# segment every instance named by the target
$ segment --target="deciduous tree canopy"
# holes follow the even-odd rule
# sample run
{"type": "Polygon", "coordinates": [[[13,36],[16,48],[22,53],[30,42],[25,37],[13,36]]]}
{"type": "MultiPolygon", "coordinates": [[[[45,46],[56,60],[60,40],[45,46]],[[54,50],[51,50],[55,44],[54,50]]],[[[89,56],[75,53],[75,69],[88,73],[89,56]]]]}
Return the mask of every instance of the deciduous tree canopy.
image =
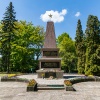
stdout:
{"type": "Polygon", "coordinates": [[[62,63],[61,61],[62,65],[62,69],[63,69],[68,72],[72,72],[72,70],[76,68],[76,62],[75,51],[75,47],[74,42],[67,33],[64,33],[60,35],[60,37],[59,35],[57,39],[58,47],[59,48],[60,48],[59,54],[60,52],[60,56],[62,59],[62,63]]]}

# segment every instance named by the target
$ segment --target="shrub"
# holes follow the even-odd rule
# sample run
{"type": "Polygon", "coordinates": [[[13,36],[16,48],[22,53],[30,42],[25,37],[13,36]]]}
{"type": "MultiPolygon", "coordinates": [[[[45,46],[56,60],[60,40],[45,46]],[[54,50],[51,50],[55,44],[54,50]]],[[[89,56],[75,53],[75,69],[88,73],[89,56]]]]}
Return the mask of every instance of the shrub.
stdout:
{"type": "Polygon", "coordinates": [[[92,75],[88,75],[88,77],[95,77],[92,75]]]}
{"type": "Polygon", "coordinates": [[[29,81],[27,87],[27,91],[37,91],[37,82],[33,79],[29,81]]]}
{"type": "Polygon", "coordinates": [[[8,77],[9,78],[17,76],[16,74],[9,74],[7,75],[8,77]]]}
{"type": "Polygon", "coordinates": [[[64,80],[64,84],[67,86],[72,86],[72,83],[68,80],[64,80]]]}
{"type": "Polygon", "coordinates": [[[30,80],[27,86],[35,86],[36,85],[36,81],[33,79],[31,80],[30,80]]]}

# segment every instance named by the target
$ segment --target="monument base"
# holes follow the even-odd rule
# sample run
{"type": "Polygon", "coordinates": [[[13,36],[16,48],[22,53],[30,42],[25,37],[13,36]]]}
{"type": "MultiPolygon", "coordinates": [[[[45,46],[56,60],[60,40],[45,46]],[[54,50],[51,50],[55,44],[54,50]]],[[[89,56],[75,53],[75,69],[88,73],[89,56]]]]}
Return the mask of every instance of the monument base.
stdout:
{"type": "Polygon", "coordinates": [[[64,71],[60,70],[61,71],[57,70],[56,71],[54,70],[39,70],[35,71],[38,73],[38,78],[51,78],[49,77],[56,78],[63,78],[63,75],[64,71]]]}

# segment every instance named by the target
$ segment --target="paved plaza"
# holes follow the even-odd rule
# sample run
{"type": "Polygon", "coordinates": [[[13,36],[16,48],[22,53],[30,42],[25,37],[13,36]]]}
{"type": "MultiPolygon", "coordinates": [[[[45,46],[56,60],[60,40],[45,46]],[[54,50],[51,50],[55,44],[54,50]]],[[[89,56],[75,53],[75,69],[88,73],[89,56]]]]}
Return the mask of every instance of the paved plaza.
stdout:
{"type": "Polygon", "coordinates": [[[32,75],[34,74],[29,74],[31,75],[27,75],[17,76],[20,78],[33,79],[35,79],[38,84],[53,84],[51,85],[55,84],[62,85],[63,84],[65,79],[69,78],[69,79],[73,77],[81,77],[85,75],[70,74],[66,74],[62,75],[66,78],[58,79],[53,79],[53,80],[48,78],[44,79],[40,78],[37,77],[37,74],[32,75]]]}
{"type": "MultiPolygon", "coordinates": [[[[78,83],[73,85],[76,90],[76,92],[71,91],[59,90],[40,90],[36,92],[26,92],[27,83],[26,85],[26,83],[18,82],[0,82],[0,100],[100,100],[100,82],[86,82],[78,83]]],[[[32,79],[34,77],[38,78],[35,76],[37,75],[32,76],[34,75],[22,75],[24,76],[20,76],[20,77],[32,79]]],[[[40,81],[44,83],[47,81],[49,82],[52,80],[40,79],[41,80],[38,79],[38,81],[42,80],[40,81]]],[[[56,81],[56,83],[59,82],[59,84],[63,82],[62,81],[63,79],[60,80],[54,80],[54,82],[56,81]]],[[[52,82],[50,83],[53,83],[53,79],[52,82]]]]}

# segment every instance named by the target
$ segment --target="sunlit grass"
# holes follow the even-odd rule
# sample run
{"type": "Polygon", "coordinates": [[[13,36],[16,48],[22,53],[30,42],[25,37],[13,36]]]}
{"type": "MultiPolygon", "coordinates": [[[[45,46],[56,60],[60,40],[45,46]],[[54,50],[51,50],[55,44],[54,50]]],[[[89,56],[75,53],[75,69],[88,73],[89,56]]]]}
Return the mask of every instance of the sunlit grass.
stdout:
{"type": "Polygon", "coordinates": [[[1,73],[0,71],[0,77],[5,76],[11,77],[17,75],[21,75],[23,74],[19,72],[15,72],[8,74],[5,72],[1,73]]]}
{"type": "Polygon", "coordinates": [[[6,76],[8,74],[0,74],[0,76],[6,76]]]}

